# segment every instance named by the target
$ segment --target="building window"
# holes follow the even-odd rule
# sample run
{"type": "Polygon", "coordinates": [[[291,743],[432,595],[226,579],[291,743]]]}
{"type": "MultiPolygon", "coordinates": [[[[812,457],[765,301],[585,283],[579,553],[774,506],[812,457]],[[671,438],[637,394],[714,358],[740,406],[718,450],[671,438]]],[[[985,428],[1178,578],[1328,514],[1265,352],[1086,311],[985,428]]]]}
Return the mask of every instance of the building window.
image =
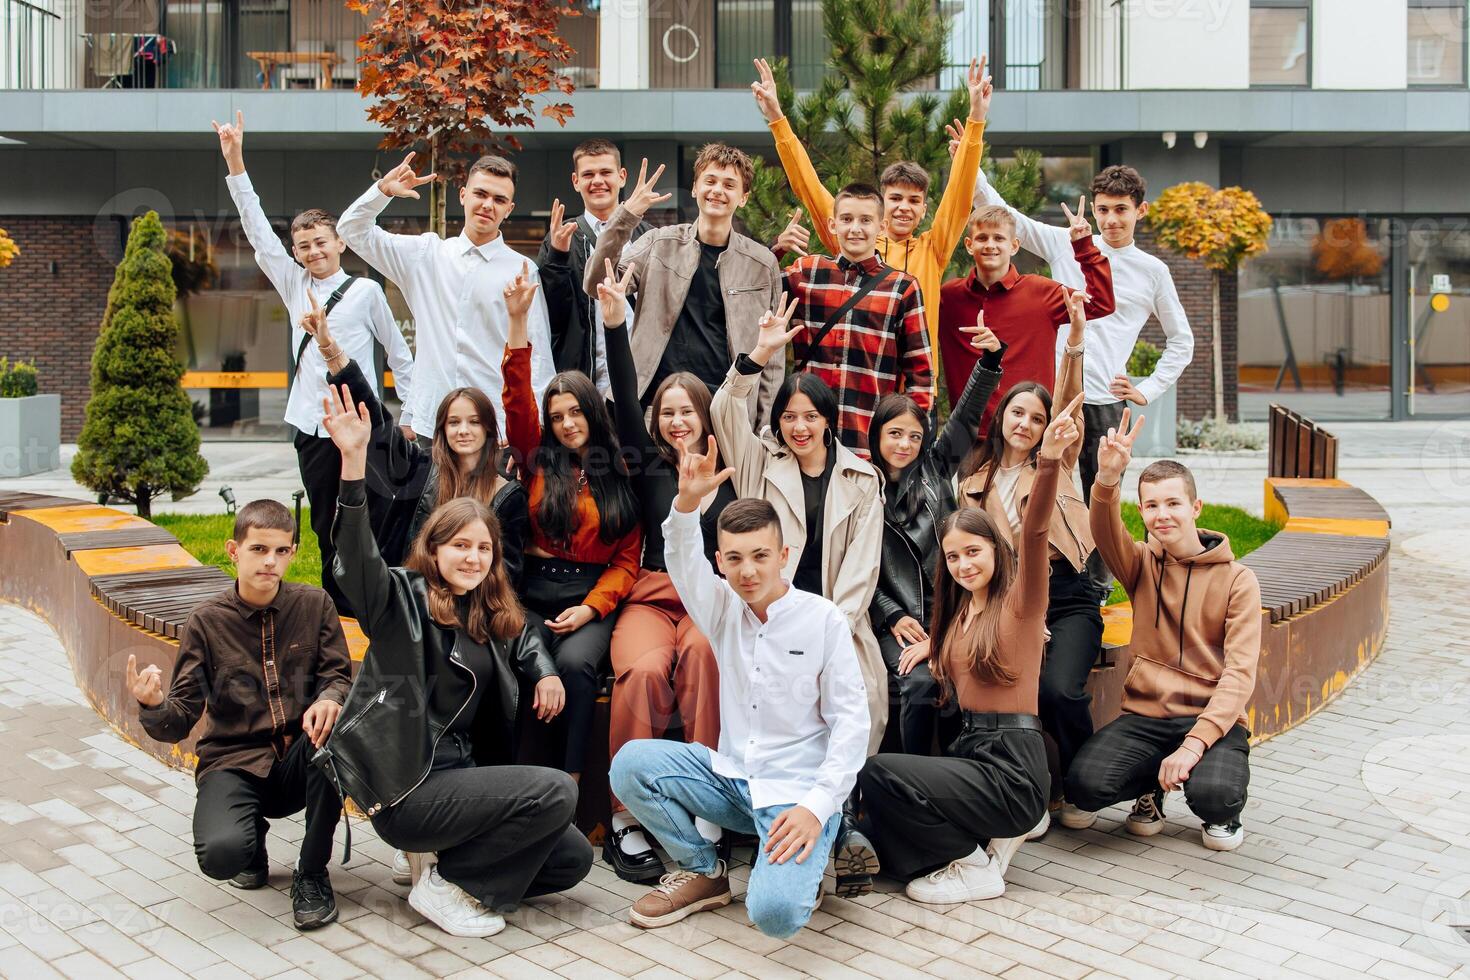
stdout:
{"type": "Polygon", "coordinates": [[[1463,87],[1466,83],[1466,3],[1462,0],[1408,0],[1407,34],[1408,38],[1407,61],[1407,82],[1409,86],[1444,87],[1463,87]]]}
{"type": "Polygon", "coordinates": [[[1252,87],[1306,87],[1310,85],[1311,38],[1310,23],[1310,6],[1308,0],[1251,0],[1250,19],[1250,83],[1252,87]]]}

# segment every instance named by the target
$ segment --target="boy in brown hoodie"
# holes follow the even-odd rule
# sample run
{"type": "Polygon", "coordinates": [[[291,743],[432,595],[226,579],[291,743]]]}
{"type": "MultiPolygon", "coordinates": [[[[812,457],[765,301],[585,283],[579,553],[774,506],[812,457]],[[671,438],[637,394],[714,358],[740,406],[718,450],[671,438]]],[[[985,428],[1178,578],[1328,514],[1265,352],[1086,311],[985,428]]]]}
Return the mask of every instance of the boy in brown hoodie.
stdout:
{"type": "Polygon", "coordinates": [[[1098,731],[1079,751],[1066,777],[1066,798],[1085,813],[1068,826],[1090,826],[1097,810],[1126,799],[1137,798],[1126,828],[1137,836],[1151,836],[1164,829],[1163,802],[1166,792],[1183,788],[1188,805],[1203,822],[1202,843],[1211,850],[1234,850],[1244,839],[1240,821],[1249,779],[1246,705],[1254,690],[1261,643],[1261,607],[1258,581],[1250,569],[1235,561],[1226,535],[1196,527],[1201,507],[1191,470],[1174,460],[1155,461],[1140,474],[1138,491],[1147,542],[1134,541],[1120,516],[1120,484],[1143,419],[1129,428],[1129,409],[1124,410],[1120,425],[1099,439],[1098,468],[1089,510],[1090,526],[1099,552],[1125,588],[1135,609],[1129,667],[1120,717],[1098,731]]]}

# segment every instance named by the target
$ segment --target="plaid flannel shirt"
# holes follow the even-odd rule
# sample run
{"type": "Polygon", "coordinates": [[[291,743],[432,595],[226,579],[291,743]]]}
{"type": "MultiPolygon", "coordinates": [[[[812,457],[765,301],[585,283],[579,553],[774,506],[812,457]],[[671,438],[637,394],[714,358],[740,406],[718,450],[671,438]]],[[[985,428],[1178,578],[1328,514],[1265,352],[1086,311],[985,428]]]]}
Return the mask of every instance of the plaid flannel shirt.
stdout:
{"type": "Polygon", "coordinates": [[[932,408],[935,392],[933,362],[918,279],[889,268],[875,255],[861,262],[808,254],[785,269],[784,289],[800,300],[794,317],[806,325],[793,341],[793,352],[798,363],[808,358],[807,370],[817,375],[836,392],[839,404],[839,434],[845,446],[867,459],[867,431],[878,399],[897,391],[907,392],[925,412],[932,408]],[[831,315],[846,303],[869,277],[887,275],[886,280],[867,294],[830,329],[815,351],[811,343],[831,315]]]}

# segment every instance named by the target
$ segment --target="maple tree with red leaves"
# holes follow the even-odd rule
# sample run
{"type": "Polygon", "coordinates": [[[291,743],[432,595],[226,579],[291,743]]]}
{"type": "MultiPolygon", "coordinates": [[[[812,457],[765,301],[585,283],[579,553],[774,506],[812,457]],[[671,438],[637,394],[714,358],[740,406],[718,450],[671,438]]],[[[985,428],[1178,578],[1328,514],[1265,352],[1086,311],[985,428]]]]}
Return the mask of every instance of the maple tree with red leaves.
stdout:
{"type": "Polygon", "coordinates": [[[537,108],[537,98],[553,91],[568,96],[575,86],[560,69],[575,52],[556,31],[563,16],[579,16],[574,0],[496,0],[495,4],[449,0],[347,0],[347,7],[372,19],[358,43],[361,69],[357,92],[375,101],[366,114],[389,131],[379,145],[384,150],[428,148],[428,168],[440,176],[430,187],[431,226],[443,235],[448,183],[461,179],[469,163],[486,151],[517,151],[522,145],[513,133],[493,133],[489,128],[534,127],[537,115],[554,119],[562,126],[573,113],[569,102],[554,101],[537,108]]]}

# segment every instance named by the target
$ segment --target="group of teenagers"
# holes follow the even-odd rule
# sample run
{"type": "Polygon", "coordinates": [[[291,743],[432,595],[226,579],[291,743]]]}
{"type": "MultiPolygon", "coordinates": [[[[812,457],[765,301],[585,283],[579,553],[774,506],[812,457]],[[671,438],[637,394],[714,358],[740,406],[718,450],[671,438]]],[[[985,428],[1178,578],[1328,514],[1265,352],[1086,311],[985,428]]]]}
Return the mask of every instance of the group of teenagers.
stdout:
{"type": "Polygon", "coordinates": [[[651,227],[644,217],[666,198],[645,163],[630,191],[615,143],[591,139],[574,150],[572,182],[585,211],[569,221],[559,200],[535,263],[511,250],[499,229],[514,207],[516,167],[499,156],[480,158],[459,191],[465,226],[458,236],[389,234],[376,215],[429,180],[405,159],[337,217],[313,209],[293,220],[289,252],[266,220],[243,164],[243,118],[216,128],[246,235],[292,319],[293,377],[287,409],[323,558],[323,589],[283,581],[296,528],[285,506],[265,499],[240,508],[229,545],[238,582],[191,614],[168,685],[159,666],[128,663],[126,682],[151,737],[177,743],[200,721],[194,842],[204,874],[249,889],[267,882],[266,821],[307,811],[291,892],[298,928],[320,927],[337,916],[326,864],[346,797],[396,851],[392,873],[422,916],[456,936],[493,936],[523,898],[569,889],[589,872],[593,848],[572,821],[609,663],[611,820],[601,854],[621,879],[654,885],[629,911],[635,926],[656,928],[729,903],[731,839],[755,837],[746,912],[763,933],[788,938],[809,921],[830,859],[840,895],[863,895],[879,873],[900,879],[915,902],[945,904],[998,897],[1016,849],[1059,824],[1085,830],[1105,806],[1132,800],[1126,829],[1144,837],[1163,829],[1165,794],[1182,789],[1209,849],[1238,847],[1249,773],[1246,713],[1260,648],[1260,590],[1223,535],[1196,526],[1201,507],[1190,470],[1171,459],[1146,466],[1136,484],[1147,541],[1134,541],[1120,517],[1121,485],[1146,404],[1174,383],[1192,355],[1192,338],[1166,265],[1132,241],[1146,198],[1136,170],[1108,166],[1091,184],[1094,235],[1083,202],[1054,228],[1006,207],[979,168],[991,87],[982,60],[969,69],[970,117],[951,126],[953,169],[927,231],[929,173],[909,162],[829,194],[782,114],[767,64],[751,89],[822,248],[795,218],[772,246],[734,229],[753,180],[750,159],[733,146],[705,145],[692,166],[695,222],[651,227]],[[1102,644],[1101,608],[1115,576],[1133,600],[1131,656],[1120,717],[1095,732],[1086,684],[1102,644]],[[411,356],[377,284],[341,271],[347,247],[400,288],[417,327],[411,356]],[[1134,384],[1124,364],[1148,318],[1162,324],[1168,345],[1153,375],[1134,384]],[[386,409],[373,360],[375,339],[386,351],[403,411],[386,409]],[[354,679],[339,614],[355,616],[370,643],[354,679]],[[554,745],[559,767],[524,765],[527,735],[554,745]],[[1018,273],[1011,260],[1023,246],[1048,262],[1052,278],[1018,273]],[[975,265],[963,278],[939,281],[961,238],[975,265]],[[950,412],[937,419],[935,351],[940,351],[950,412]]]}

